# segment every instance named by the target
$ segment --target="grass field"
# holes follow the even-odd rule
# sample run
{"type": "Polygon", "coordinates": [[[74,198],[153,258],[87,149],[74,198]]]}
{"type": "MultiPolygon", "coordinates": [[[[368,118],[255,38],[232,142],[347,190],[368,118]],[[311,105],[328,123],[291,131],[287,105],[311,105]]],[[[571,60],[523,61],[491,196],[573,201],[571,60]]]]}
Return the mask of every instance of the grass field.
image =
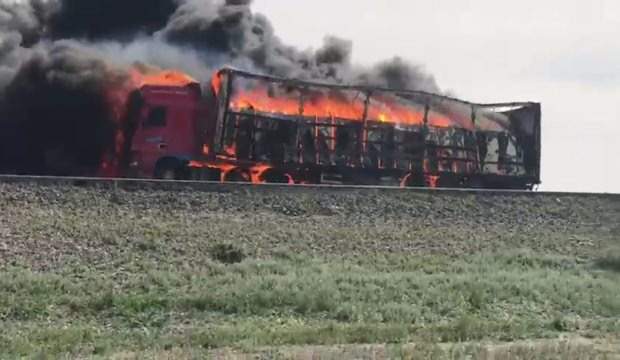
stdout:
{"type": "Polygon", "coordinates": [[[457,358],[467,355],[487,359],[507,353],[535,359],[542,354],[576,358],[613,356],[620,333],[620,202],[618,198],[557,196],[551,197],[363,192],[289,193],[245,191],[218,193],[198,193],[191,191],[131,191],[51,186],[0,185],[0,357],[193,358],[257,354],[264,358],[303,358],[313,351],[328,357],[388,358],[415,357],[457,358]],[[349,344],[389,344],[364,347],[340,347],[349,344]],[[501,347],[505,343],[515,344],[511,351],[501,347]],[[581,340],[557,342],[560,337],[581,340]]]}

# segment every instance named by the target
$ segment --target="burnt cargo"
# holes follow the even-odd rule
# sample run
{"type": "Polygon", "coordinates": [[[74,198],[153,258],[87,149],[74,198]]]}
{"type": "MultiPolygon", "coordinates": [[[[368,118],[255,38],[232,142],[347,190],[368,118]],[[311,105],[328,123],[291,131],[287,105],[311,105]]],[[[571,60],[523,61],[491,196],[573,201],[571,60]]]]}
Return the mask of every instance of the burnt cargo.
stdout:
{"type": "Polygon", "coordinates": [[[225,68],[214,77],[212,105],[212,135],[207,145],[219,163],[225,161],[241,169],[261,168],[270,170],[262,177],[263,182],[324,183],[367,185],[511,189],[531,189],[540,183],[541,133],[541,105],[534,102],[477,104],[431,93],[366,87],[333,85],[264,76],[225,68]]]}

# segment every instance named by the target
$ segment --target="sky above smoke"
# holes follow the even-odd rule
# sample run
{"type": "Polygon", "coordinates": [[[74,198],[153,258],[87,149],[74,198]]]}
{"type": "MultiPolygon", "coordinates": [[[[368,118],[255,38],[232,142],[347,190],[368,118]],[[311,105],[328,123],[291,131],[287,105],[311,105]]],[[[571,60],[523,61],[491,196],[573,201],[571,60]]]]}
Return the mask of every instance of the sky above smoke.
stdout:
{"type": "Polygon", "coordinates": [[[512,2],[488,0],[470,0],[466,1],[438,0],[430,2],[403,0],[380,2],[373,0],[315,0],[311,2],[280,0],[255,0],[254,9],[268,15],[284,41],[303,47],[317,47],[326,34],[336,33],[354,43],[352,59],[353,63],[370,64],[392,54],[399,54],[404,58],[424,65],[442,87],[465,99],[480,102],[523,100],[541,101],[543,107],[543,190],[601,191],[620,192],[620,83],[620,2],[613,0],[550,0],[546,1],[526,0],[512,2]]]}

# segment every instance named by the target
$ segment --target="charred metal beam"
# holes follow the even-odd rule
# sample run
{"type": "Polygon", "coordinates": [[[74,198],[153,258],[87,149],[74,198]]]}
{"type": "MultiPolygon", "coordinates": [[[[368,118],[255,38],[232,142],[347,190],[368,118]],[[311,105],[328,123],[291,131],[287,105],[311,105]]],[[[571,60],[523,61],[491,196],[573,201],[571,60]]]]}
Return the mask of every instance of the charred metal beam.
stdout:
{"type": "Polygon", "coordinates": [[[295,79],[284,78],[267,75],[257,74],[229,68],[224,68],[217,73],[228,73],[240,75],[247,78],[257,79],[269,82],[284,83],[300,87],[304,87],[315,86],[328,89],[351,90],[355,90],[366,93],[379,91],[398,95],[423,96],[451,101],[467,105],[472,105],[478,107],[488,108],[495,107],[522,107],[536,105],[540,104],[532,101],[500,103],[475,103],[448,96],[422,91],[402,89],[392,89],[380,87],[374,87],[354,85],[342,85],[317,82],[313,82],[295,79]]]}

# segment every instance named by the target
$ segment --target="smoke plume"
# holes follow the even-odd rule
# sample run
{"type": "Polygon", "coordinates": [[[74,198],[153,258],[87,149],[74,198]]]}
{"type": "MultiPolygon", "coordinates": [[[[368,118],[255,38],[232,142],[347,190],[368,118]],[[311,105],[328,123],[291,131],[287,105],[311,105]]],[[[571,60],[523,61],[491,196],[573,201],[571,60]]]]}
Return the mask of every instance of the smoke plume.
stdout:
{"type": "Polygon", "coordinates": [[[368,69],[352,64],[352,42],[332,36],[326,37],[322,48],[311,50],[301,50],[280,40],[268,18],[252,11],[251,0],[0,0],[0,171],[35,174],[79,175],[96,171],[105,152],[113,145],[118,116],[111,101],[111,95],[124,89],[132,67],[139,63],[154,67],[179,69],[202,81],[206,81],[215,70],[226,65],[273,75],[348,84],[361,84],[439,92],[435,80],[420,68],[396,56],[368,69]]]}

